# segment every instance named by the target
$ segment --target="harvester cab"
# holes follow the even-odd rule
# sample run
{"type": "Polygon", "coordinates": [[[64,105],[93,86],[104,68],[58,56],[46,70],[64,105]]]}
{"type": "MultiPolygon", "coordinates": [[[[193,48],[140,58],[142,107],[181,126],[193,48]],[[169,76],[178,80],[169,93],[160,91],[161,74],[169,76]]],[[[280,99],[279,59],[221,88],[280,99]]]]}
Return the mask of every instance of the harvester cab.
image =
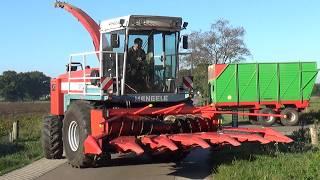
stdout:
{"type": "MultiPolygon", "coordinates": [[[[65,9],[78,19],[90,34],[95,48],[94,52],[74,54],[70,56],[67,72],[51,80],[51,115],[44,119],[42,135],[44,153],[46,158],[52,159],[61,158],[64,149],[67,158],[71,165],[78,167],[92,166],[97,160],[109,157],[110,153],[119,153],[133,152],[138,155],[147,154],[153,157],[162,154],[170,154],[171,158],[180,157],[194,147],[208,148],[212,145],[221,144],[229,144],[238,147],[242,142],[251,141],[256,141],[264,144],[272,142],[290,143],[291,139],[269,128],[239,128],[221,127],[218,114],[242,114],[234,111],[218,111],[213,104],[196,108],[190,101],[190,93],[192,89],[192,77],[178,77],[179,59],[184,54],[179,52],[179,42],[183,48],[188,48],[187,36],[180,37],[180,31],[186,28],[187,23],[182,23],[182,19],[177,17],[151,16],[132,15],[104,21],[99,25],[82,10],[67,3],[57,1],[55,6],[65,9]],[[98,57],[98,67],[88,67],[87,59],[88,54],[98,57]],[[183,79],[183,87],[179,87],[177,83],[179,78],[183,79]],[[81,65],[75,62],[76,57],[83,59],[81,65]]],[[[267,116],[282,117],[282,115],[260,113],[259,116],[267,116]]],[[[246,115],[257,116],[253,113],[246,113],[246,115]]]]}
{"type": "MultiPolygon", "coordinates": [[[[101,55],[100,53],[101,67],[100,72],[102,77],[110,77],[114,80],[113,87],[115,95],[124,97],[128,101],[135,103],[142,102],[154,102],[183,101],[189,97],[187,91],[178,91],[177,80],[177,75],[181,53],[179,53],[180,32],[183,28],[182,19],[177,17],[149,16],[131,15],[100,22],[101,41],[101,55]]],[[[186,41],[188,39],[182,38],[186,41]]],[[[185,44],[188,42],[182,42],[185,44]]]]}

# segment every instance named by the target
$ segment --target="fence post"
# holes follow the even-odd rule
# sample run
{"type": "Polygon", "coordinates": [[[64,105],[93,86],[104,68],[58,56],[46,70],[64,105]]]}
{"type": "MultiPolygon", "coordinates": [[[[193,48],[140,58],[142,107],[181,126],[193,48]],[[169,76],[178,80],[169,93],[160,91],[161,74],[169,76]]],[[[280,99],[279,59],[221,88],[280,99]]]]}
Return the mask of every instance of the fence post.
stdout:
{"type": "Polygon", "coordinates": [[[9,140],[10,142],[14,142],[14,141],[18,140],[19,136],[19,121],[17,120],[18,121],[14,121],[12,126],[12,130],[9,134],[9,140]]]}
{"type": "Polygon", "coordinates": [[[317,123],[319,122],[315,121],[315,124],[310,127],[311,145],[312,144],[314,146],[318,146],[318,128],[317,123]]]}

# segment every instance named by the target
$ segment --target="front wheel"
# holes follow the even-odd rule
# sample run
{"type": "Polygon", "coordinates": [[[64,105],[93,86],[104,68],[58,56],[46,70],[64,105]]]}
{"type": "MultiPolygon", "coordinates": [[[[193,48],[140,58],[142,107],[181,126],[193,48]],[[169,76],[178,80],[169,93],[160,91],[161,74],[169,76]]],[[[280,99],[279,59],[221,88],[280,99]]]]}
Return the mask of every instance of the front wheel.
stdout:
{"type": "Polygon", "coordinates": [[[70,106],[65,115],[63,126],[63,136],[64,142],[63,140],[66,156],[70,164],[74,167],[86,167],[94,165],[93,158],[88,156],[84,154],[84,148],[83,144],[85,140],[91,132],[90,119],[90,111],[93,107],[87,102],[83,101],[74,101],[70,106]]]}

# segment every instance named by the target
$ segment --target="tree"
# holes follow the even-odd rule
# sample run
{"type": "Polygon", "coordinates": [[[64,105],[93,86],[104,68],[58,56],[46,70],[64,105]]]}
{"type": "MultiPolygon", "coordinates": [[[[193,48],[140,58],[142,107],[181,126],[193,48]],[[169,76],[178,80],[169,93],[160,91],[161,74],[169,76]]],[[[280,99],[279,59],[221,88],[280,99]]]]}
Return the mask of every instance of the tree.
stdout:
{"type": "Polygon", "coordinates": [[[311,95],[314,96],[319,96],[320,94],[320,84],[318,83],[316,83],[313,88],[312,93],[311,95]]]}
{"type": "MultiPolygon", "coordinates": [[[[34,72],[29,72],[23,73],[23,75],[21,83],[24,84],[24,90],[26,98],[30,100],[37,100],[41,97],[45,95],[49,94],[50,88],[50,78],[42,73],[43,72],[36,71],[32,71],[34,72]]],[[[21,90],[23,90],[22,87],[21,90]]]]}
{"type": "Polygon", "coordinates": [[[21,95],[22,92],[19,91],[18,86],[19,81],[18,80],[18,74],[14,71],[5,71],[0,77],[0,96],[4,98],[7,101],[15,101],[19,99],[21,95]]]}
{"type": "Polygon", "coordinates": [[[17,73],[14,71],[6,71],[1,75],[0,76],[0,96],[4,98],[6,101],[29,100],[37,100],[41,98],[41,97],[49,94],[50,90],[50,77],[47,76],[41,72],[35,71],[33,72],[17,73]]]}
{"type": "Polygon", "coordinates": [[[194,86],[196,90],[201,92],[202,96],[207,97],[208,97],[208,80],[207,82],[208,76],[207,70],[208,68],[208,64],[206,64],[202,63],[197,65],[194,70],[195,73],[193,73],[194,78],[194,86]]]}
{"type": "Polygon", "coordinates": [[[190,58],[192,58],[195,65],[202,63],[207,64],[219,64],[238,62],[245,59],[245,57],[250,55],[250,52],[247,48],[244,42],[245,29],[242,27],[234,27],[230,25],[229,21],[225,20],[218,20],[217,22],[211,25],[211,29],[206,32],[197,31],[193,32],[189,35],[190,39],[191,54],[190,58]]]}
{"type": "Polygon", "coordinates": [[[208,96],[208,92],[207,77],[208,70],[207,72],[208,65],[215,64],[221,64],[239,62],[245,59],[245,57],[250,55],[250,52],[246,46],[244,42],[245,29],[242,27],[234,27],[230,25],[229,21],[225,20],[219,20],[212,24],[210,30],[205,32],[199,31],[192,32],[189,36],[190,41],[189,43],[191,51],[191,55],[184,59],[183,65],[191,67],[190,66],[192,62],[195,68],[193,72],[194,80],[194,89],[201,92],[206,98],[208,96]]]}

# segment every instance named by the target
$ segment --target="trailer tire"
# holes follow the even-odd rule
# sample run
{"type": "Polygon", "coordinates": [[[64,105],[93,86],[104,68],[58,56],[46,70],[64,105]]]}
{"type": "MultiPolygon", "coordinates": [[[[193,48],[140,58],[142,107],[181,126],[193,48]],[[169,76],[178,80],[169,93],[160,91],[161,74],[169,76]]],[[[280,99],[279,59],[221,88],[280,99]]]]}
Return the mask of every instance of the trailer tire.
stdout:
{"type": "Polygon", "coordinates": [[[283,115],[284,115],[288,116],[285,118],[281,118],[280,120],[282,125],[287,126],[293,126],[298,124],[299,120],[299,115],[297,111],[295,110],[297,109],[291,108],[285,108],[285,109],[281,111],[282,116],[283,115]]]}
{"type": "Polygon", "coordinates": [[[72,167],[83,168],[93,166],[96,164],[92,157],[84,154],[84,148],[83,144],[85,140],[91,132],[90,117],[90,112],[93,107],[89,102],[83,101],[74,101],[70,106],[65,115],[63,126],[63,139],[66,156],[68,160],[72,167]]]}
{"type": "MultiPolygon", "coordinates": [[[[272,126],[276,121],[276,117],[271,116],[267,117],[262,116],[258,116],[257,119],[258,119],[258,123],[264,126],[272,126]]],[[[264,114],[275,114],[275,111],[273,109],[269,108],[264,108],[260,110],[259,113],[264,114]]]]}
{"type": "Polygon", "coordinates": [[[43,120],[42,135],[42,140],[41,138],[43,151],[44,153],[44,157],[48,159],[61,159],[63,154],[63,150],[62,131],[62,118],[59,116],[45,116],[43,120]]]}
{"type": "MultiPolygon", "coordinates": [[[[249,114],[248,118],[250,123],[254,125],[259,125],[259,123],[257,117],[258,116],[250,116],[249,114]]],[[[256,111],[252,110],[249,110],[249,113],[253,113],[256,111]]]]}

